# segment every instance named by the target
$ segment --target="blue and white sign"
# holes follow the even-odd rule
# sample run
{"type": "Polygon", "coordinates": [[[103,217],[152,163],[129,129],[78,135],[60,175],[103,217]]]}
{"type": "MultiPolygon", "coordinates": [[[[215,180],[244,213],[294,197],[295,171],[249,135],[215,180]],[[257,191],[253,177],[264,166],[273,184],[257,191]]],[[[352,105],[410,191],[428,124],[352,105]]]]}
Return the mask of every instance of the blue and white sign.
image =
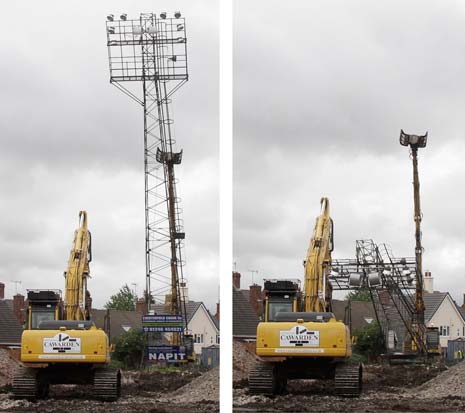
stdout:
{"type": "Polygon", "coordinates": [[[148,315],[142,317],[142,326],[144,332],[159,332],[163,333],[170,332],[183,332],[184,328],[184,320],[181,315],[165,314],[161,314],[159,315],[148,315]]]}
{"type": "Polygon", "coordinates": [[[187,352],[185,346],[148,346],[146,355],[149,362],[166,362],[170,363],[177,362],[187,362],[187,352]]]}

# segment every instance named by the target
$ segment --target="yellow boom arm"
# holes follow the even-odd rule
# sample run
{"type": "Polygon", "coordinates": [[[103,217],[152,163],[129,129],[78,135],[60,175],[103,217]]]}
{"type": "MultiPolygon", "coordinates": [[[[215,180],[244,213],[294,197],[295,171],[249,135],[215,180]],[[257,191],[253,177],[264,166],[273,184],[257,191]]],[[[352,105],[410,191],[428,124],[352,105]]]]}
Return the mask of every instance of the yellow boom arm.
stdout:
{"type": "Polygon", "coordinates": [[[321,214],[317,219],[313,233],[307,253],[305,264],[305,279],[304,283],[305,303],[305,312],[324,312],[329,311],[329,299],[331,295],[331,285],[328,280],[328,274],[331,261],[332,241],[332,221],[329,215],[329,202],[328,198],[321,198],[321,214]]]}
{"type": "Polygon", "coordinates": [[[91,260],[91,235],[87,228],[87,216],[86,211],[79,211],[79,217],[80,227],[75,232],[73,245],[71,250],[67,269],[65,273],[65,315],[66,320],[83,320],[88,319],[85,305],[87,286],[87,279],[89,276],[89,263],[91,260]]]}

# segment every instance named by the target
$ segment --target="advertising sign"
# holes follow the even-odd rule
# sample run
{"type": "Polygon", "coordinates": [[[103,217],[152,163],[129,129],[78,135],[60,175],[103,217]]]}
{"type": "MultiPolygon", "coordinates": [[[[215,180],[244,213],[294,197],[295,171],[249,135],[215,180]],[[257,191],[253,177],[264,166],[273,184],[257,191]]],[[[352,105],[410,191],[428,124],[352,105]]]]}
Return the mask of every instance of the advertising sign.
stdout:
{"type": "Polygon", "coordinates": [[[148,315],[142,317],[142,326],[144,332],[183,332],[184,328],[184,321],[182,315],[162,314],[159,315],[148,315]]]}
{"type": "Polygon", "coordinates": [[[313,330],[309,330],[302,326],[296,326],[288,330],[284,330],[280,331],[280,346],[312,347],[318,347],[320,342],[319,337],[319,331],[313,330]]]}
{"type": "Polygon", "coordinates": [[[150,362],[187,362],[187,352],[185,346],[147,346],[147,360],[150,362]]]}

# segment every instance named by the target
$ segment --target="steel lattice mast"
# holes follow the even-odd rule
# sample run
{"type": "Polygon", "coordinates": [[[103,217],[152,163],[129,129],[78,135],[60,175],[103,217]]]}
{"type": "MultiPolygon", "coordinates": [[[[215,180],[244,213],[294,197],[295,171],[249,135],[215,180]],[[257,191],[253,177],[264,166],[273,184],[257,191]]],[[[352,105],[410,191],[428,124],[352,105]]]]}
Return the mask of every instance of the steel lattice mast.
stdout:
{"type": "Polygon", "coordinates": [[[182,151],[176,151],[173,133],[173,121],[170,115],[170,97],[188,80],[187,57],[187,42],[184,18],[177,11],[172,18],[163,13],[158,16],[152,13],[141,13],[139,19],[128,19],[123,13],[117,21],[112,14],[107,17],[107,41],[110,71],[110,82],[141,105],[144,112],[144,160],[145,182],[145,246],[146,268],[146,311],[148,312],[151,302],[169,304],[167,310],[173,314],[185,314],[185,303],[180,286],[184,284],[182,248],[185,237],[178,196],[176,190],[175,166],[182,162],[182,151]],[[142,82],[142,95],[139,88],[133,86],[142,82]]]}

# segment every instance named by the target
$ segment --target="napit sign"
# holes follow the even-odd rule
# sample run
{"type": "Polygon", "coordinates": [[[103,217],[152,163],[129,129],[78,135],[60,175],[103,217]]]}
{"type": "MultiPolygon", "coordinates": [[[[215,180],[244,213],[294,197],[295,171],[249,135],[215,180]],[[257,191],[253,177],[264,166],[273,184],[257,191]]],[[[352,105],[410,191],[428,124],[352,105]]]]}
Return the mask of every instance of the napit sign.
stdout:
{"type": "Polygon", "coordinates": [[[54,337],[48,338],[47,337],[43,338],[43,353],[81,353],[81,338],[72,338],[67,334],[62,332],[58,332],[54,337]]]}
{"type": "Polygon", "coordinates": [[[150,362],[166,362],[170,363],[175,362],[187,362],[187,354],[185,346],[147,346],[147,360],[150,362]]]}
{"type": "Polygon", "coordinates": [[[306,327],[297,325],[293,327],[289,330],[280,330],[280,346],[308,347],[318,347],[320,343],[320,332],[316,330],[308,330],[306,327]]]}

